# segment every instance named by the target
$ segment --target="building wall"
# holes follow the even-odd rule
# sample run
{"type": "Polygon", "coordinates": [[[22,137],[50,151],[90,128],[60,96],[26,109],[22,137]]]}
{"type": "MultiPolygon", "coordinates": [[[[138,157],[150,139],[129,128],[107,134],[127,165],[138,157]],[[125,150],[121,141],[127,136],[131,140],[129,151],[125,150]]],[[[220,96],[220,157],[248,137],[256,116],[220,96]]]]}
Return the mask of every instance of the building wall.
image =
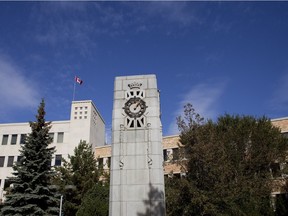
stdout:
{"type": "Polygon", "coordinates": [[[85,140],[92,145],[93,149],[97,146],[103,146],[105,143],[105,123],[100,113],[95,106],[92,101],[89,100],[85,101],[72,101],[70,120],[70,133],[74,135],[70,139],[71,144],[76,142],[78,144],[81,140],[85,140]]]}
{"type": "MultiPolygon", "coordinates": [[[[84,140],[89,143],[92,144],[93,148],[104,145],[105,140],[105,124],[98,110],[92,101],[73,101],[71,107],[70,120],[64,121],[52,121],[51,124],[50,134],[53,134],[53,141],[50,146],[56,146],[56,151],[50,165],[54,166],[56,161],[56,155],[61,155],[63,158],[68,159],[68,155],[74,154],[74,148],[79,145],[80,140],[84,140]]],[[[29,134],[31,130],[29,123],[14,123],[10,124],[0,124],[0,157],[4,157],[4,164],[2,168],[0,165],[0,202],[3,196],[3,192],[5,181],[11,174],[13,170],[11,166],[8,167],[8,158],[14,155],[14,162],[16,162],[18,157],[20,154],[19,150],[23,144],[20,144],[21,134],[29,134]],[[16,143],[11,145],[12,135],[17,135],[16,143]],[[7,135],[8,135],[7,145],[3,143],[3,138],[5,142],[7,135]]]]}
{"type": "Polygon", "coordinates": [[[273,119],[271,120],[273,125],[276,127],[277,127],[282,131],[280,132],[284,133],[288,132],[288,117],[284,117],[286,118],[281,118],[273,119]]]}

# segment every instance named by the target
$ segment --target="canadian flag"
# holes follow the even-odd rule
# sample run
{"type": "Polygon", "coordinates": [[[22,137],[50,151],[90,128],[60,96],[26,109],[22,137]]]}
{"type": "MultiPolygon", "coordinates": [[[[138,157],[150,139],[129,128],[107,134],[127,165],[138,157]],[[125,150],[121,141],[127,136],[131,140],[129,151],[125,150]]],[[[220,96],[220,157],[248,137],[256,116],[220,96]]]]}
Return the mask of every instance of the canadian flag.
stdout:
{"type": "Polygon", "coordinates": [[[79,77],[75,76],[75,81],[79,84],[81,85],[83,82],[79,77]]]}

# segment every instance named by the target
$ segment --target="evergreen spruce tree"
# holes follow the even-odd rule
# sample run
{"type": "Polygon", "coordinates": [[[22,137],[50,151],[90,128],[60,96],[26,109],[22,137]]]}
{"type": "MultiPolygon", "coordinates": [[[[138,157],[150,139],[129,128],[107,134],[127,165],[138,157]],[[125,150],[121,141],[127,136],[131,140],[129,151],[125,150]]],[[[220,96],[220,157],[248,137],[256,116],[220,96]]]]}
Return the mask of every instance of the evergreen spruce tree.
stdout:
{"type": "Polygon", "coordinates": [[[48,134],[51,127],[49,122],[45,122],[45,104],[43,98],[38,110],[35,122],[30,122],[31,132],[25,140],[25,145],[21,146],[20,155],[22,159],[13,166],[13,177],[8,179],[11,183],[11,187],[9,193],[7,194],[4,206],[1,210],[1,215],[15,216],[26,215],[59,215],[59,205],[60,203],[51,185],[51,178],[53,174],[51,167],[52,154],[55,152],[54,147],[49,147],[49,145],[52,141],[48,134]]]}

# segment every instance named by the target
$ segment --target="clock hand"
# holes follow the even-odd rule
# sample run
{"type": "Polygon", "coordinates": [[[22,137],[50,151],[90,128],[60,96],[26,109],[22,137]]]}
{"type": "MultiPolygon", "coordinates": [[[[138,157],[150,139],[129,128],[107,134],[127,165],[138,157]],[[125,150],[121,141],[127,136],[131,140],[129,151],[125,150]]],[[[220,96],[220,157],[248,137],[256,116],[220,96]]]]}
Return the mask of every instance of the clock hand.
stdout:
{"type": "Polygon", "coordinates": [[[135,105],[134,110],[136,110],[140,104],[140,102],[141,101],[137,102],[136,107],[135,105]]]}

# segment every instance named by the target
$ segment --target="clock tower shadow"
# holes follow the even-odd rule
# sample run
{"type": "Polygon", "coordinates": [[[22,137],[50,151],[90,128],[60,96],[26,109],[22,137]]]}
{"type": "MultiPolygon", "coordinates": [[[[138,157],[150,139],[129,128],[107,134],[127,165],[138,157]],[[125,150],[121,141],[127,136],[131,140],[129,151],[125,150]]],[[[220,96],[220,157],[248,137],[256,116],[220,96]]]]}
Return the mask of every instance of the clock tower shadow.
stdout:
{"type": "Polygon", "coordinates": [[[146,207],[146,211],[143,213],[137,213],[137,216],[165,216],[165,214],[164,191],[160,191],[158,188],[154,187],[153,187],[151,183],[149,183],[150,191],[149,189],[148,195],[148,199],[143,201],[146,207]]]}

